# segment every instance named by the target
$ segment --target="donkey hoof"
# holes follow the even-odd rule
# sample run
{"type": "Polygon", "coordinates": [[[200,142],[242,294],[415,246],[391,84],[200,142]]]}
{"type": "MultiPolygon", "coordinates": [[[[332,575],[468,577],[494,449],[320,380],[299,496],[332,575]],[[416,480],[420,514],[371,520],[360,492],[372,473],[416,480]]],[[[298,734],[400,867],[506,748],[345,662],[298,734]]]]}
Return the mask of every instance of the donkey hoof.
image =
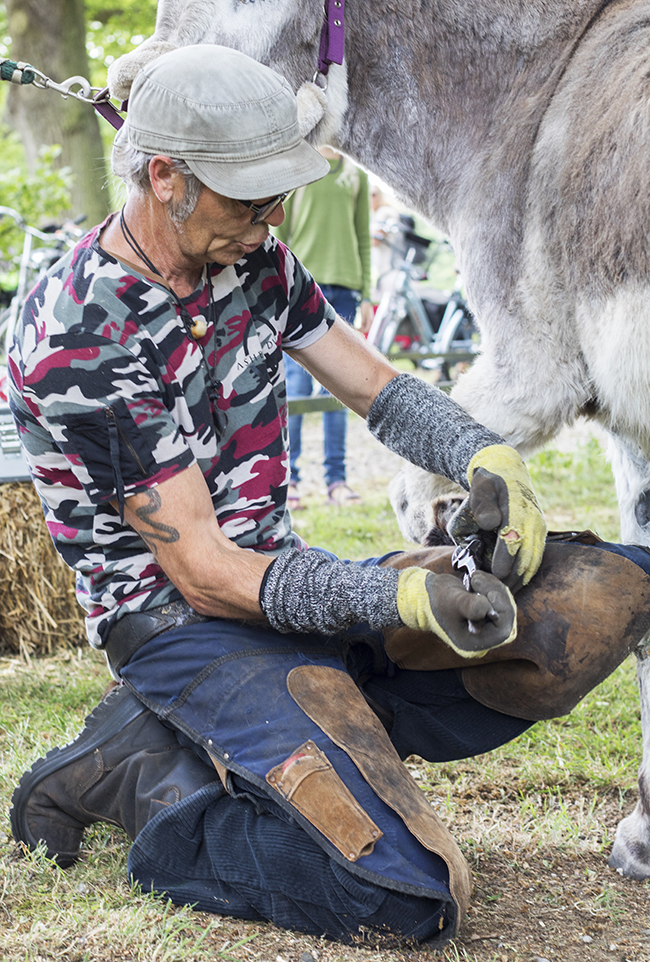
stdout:
{"type": "Polygon", "coordinates": [[[624,876],[635,879],[643,879],[650,878],[650,827],[647,816],[643,814],[642,807],[638,804],[634,812],[629,816],[622,820],[617,829],[615,840],[608,864],[624,876]]]}

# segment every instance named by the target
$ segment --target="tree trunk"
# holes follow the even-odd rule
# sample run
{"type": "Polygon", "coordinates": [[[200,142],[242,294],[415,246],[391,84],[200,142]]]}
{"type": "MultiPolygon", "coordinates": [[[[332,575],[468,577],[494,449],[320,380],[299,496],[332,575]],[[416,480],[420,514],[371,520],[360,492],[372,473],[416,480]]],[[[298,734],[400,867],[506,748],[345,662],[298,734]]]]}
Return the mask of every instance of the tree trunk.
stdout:
{"type": "MultiPolygon", "coordinates": [[[[32,169],[40,148],[45,145],[60,144],[62,148],[60,164],[71,168],[74,178],[72,193],[72,216],[86,215],[85,228],[102,221],[108,211],[110,202],[106,187],[106,168],[97,114],[92,107],[73,98],[63,99],[56,91],[37,89],[33,85],[19,86],[11,85],[8,100],[10,118],[23,143],[28,165],[32,169]]],[[[89,66],[85,44],[85,21],[84,0],[6,0],[9,33],[12,39],[12,59],[32,64],[57,83],[76,75],[89,77],[89,66]]]]}

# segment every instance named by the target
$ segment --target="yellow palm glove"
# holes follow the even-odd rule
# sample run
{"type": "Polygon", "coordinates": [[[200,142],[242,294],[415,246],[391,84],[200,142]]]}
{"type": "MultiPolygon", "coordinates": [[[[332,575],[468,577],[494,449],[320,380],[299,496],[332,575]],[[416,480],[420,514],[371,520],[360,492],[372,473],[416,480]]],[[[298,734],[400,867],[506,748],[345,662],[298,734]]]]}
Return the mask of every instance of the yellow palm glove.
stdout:
{"type": "Polygon", "coordinates": [[[492,573],[515,591],[530,581],[540,565],[544,551],[547,526],[533,489],[527,468],[519,454],[511,447],[499,444],[486,447],[478,451],[470,461],[467,474],[470,483],[469,506],[472,516],[480,528],[487,531],[497,530],[498,536],[492,562],[492,573]]]}
{"type": "Polygon", "coordinates": [[[471,578],[472,591],[467,591],[459,577],[449,574],[437,574],[417,566],[403,570],[398,580],[397,601],[398,612],[404,624],[413,629],[433,632],[463,657],[480,657],[489,650],[511,641],[517,636],[516,606],[510,590],[491,574],[478,570],[471,578]]]}

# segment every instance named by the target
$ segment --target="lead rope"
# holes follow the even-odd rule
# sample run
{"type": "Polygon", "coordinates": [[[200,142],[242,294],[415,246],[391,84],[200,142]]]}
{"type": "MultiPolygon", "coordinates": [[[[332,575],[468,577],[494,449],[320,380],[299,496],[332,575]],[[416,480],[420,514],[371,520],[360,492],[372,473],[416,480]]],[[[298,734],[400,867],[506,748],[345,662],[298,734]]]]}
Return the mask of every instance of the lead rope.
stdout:
{"type": "Polygon", "coordinates": [[[325,0],[324,20],[321,32],[319,54],[318,73],[325,77],[328,75],[329,67],[332,63],[343,64],[345,45],[345,0],[325,0]]]}
{"type": "Polygon", "coordinates": [[[60,93],[64,99],[71,97],[89,104],[116,129],[120,129],[124,122],[121,112],[126,112],[127,101],[123,102],[118,110],[110,100],[109,89],[92,87],[87,79],[81,76],[74,76],[58,84],[31,64],[0,57],[0,79],[19,85],[32,84],[40,89],[52,89],[60,93]]]}

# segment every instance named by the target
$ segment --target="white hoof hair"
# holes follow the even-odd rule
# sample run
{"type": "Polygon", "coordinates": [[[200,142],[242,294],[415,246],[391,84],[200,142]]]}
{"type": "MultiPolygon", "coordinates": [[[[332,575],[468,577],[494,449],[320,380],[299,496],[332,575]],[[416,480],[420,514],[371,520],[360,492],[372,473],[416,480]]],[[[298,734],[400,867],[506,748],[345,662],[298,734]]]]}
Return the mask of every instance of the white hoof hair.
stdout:
{"type": "Polygon", "coordinates": [[[151,40],[146,41],[133,51],[120,57],[111,64],[108,70],[107,77],[110,95],[123,101],[128,98],[133,81],[138,72],[147,64],[162,55],[176,49],[175,45],[163,41],[151,40]]]}

